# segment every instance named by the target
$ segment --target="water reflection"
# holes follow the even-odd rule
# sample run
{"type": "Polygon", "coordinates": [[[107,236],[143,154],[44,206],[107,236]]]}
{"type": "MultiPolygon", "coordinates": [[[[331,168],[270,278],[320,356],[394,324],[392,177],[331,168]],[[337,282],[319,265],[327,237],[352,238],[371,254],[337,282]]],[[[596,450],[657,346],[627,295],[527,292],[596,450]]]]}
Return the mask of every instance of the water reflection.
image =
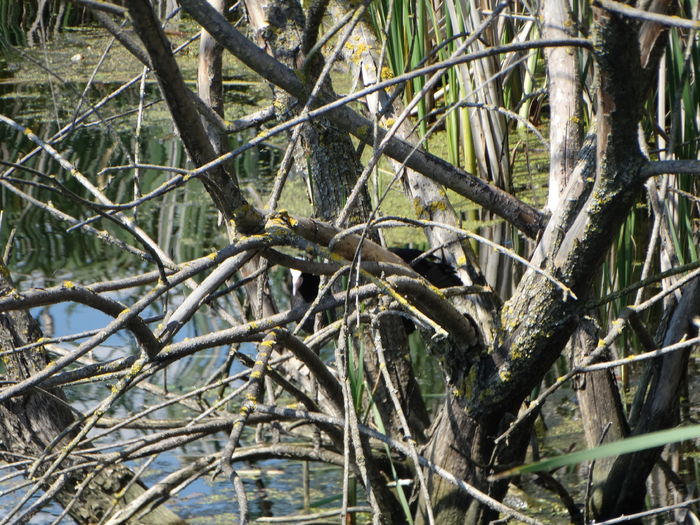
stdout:
{"type": "MultiPolygon", "coordinates": [[[[54,286],[64,281],[87,283],[110,280],[155,270],[156,264],[93,235],[87,235],[74,227],[84,224],[138,247],[132,235],[94,210],[89,211],[70,194],[94,202],[95,198],[48,153],[39,150],[19,168],[10,167],[36,149],[23,133],[0,124],[0,152],[4,165],[0,167],[0,204],[3,210],[0,245],[6,248],[10,269],[19,289],[54,286]],[[52,210],[35,205],[50,202],[52,210]]],[[[34,82],[6,61],[0,86],[1,111],[48,142],[66,123],[80,122],[50,144],[112,202],[126,202],[159,186],[172,175],[158,169],[140,169],[136,178],[134,168],[109,170],[104,168],[133,165],[135,159],[144,164],[187,168],[187,157],[160,104],[146,105],[146,123],[136,137],[136,114],[125,112],[138,104],[140,95],[137,82],[85,121],[78,120],[88,106],[80,97],[83,85],[66,73],[66,83],[37,73],[34,82]]],[[[227,242],[210,200],[198,181],[193,181],[157,199],[125,212],[176,262],[183,262],[213,251],[227,242]]],[[[256,470],[243,471],[244,482],[250,490],[252,515],[299,512],[301,463],[270,461],[256,464],[256,470]]],[[[218,520],[235,512],[234,497],[229,481],[199,479],[184,489],[171,506],[177,512],[196,523],[214,517],[218,520]]],[[[219,348],[197,353],[172,365],[152,379],[153,386],[176,394],[201,384],[226,362],[229,348],[219,348]]],[[[280,159],[279,147],[265,144],[234,159],[239,181],[252,183],[259,194],[264,195],[280,159]]],[[[221,433],[208,439],[193,441],[174,453],[160,454],[143,479],[151,484],[196,458],[223,450],[228,435],[221,433]]],[[[56,337],[103,327],[110,318],[84,305],[53,305],[44,312],[51,320],[56,337]]],[[[132,355],[138,350],[130,335],[119,331],[86,358],[99,361],[132,355]]],[[[136,388],[120,398],[108,416],[121,417],[161,402],[163,398],[136,388]]],[[[87,383],[65,389],[69,399],[78,410],[87,411],[106,396],[105,383],[87,383]]],[[[177,335],[178,340],[222,329],[222,321],[205,308],[177,335]]],[[[321,479],[312,479],[312,497],[321,498],[338,489],[338,475],[325,473],[321,479]]],[[[94,103],[121,88],[122,82],[101,79],[85,95],[94,103]]],[[[245,113],[244,102],[253,102],[249,88],[227,90],[228,106],[245,113]]],[[[174,419],[192,417],[192,411],[175,404],[153,412],[153,418],[174,419]]],[[[122,429],[94,442],[97,446],[140,437],[144,430],[122,429]]],[[[158,317],[182,299],[175,293],[141,314],[145,317],[158,317]]],[[[129,305],[148,291],[148,284],[111,297],[129,305]]],[[[50,523],[61,511],[56,505],[33,518],[33,523],[50,523]]],[[[12,492],[0,498],[0,513],[11,509],[20,496],[12,492]]],[[[160,96],[153,81],[146,83],[143,97],[152,103],[160,96]]],[[[72,46],[53,42],[47,51],[70,55],[72,46]]],[[[232,313],[239,307],[235,298],[224,298],[222,306],[232,313]]],[[[244,345],[238,350],[254,358],[254,348],[244,345]]],[[[67,353],[81,342],[60,344],[67,353]]],[[[231,138],[233,148],[248,137],[231,138]]],[[[17,479],[3,483],[0,490],[7,490],[17,479]]],[[[275,287],[283,286],[278,272],[275,287]]],[[[236,374],[236,364],[225,373],[236,374]]]]}

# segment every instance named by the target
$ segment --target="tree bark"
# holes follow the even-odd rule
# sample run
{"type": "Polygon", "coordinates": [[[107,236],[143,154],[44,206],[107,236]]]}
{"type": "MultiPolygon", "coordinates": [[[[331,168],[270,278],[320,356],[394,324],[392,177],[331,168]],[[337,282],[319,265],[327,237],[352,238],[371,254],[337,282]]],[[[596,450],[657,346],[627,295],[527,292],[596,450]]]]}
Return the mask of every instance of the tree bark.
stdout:
{"type": "MultiPolygon", "coordinates": [[[[620,398],[620,393],[611,369],[606,369],[583,374],[578,378],[576,391],[581,411],[581,418],[584,423],[584,433],[587,447],[591,448],[622,439],[630,433],[620,398]]],[[[577,363],[583,360],[596,349],[599,341],[598,330],[592,320],[584,318],[580,322],[569,343],[577,363]]],[[[595,509],[600,507],[602,487],[615,460],[614,456],[596,460],[593,469],[592,478],[593,486],[590,504],[592,515],[596,514],[595,509]]],[[[608,360],[602,357],[595,362],[603,362],[608,360]]]]}
{"type": "MultiPolygon", "coordinates": [[[[459,221],[443,187],[427,175],[395,159],[391,161],[395,171],[400,174],[406,194],[411,198],[418,218],[448,226],[459,227],[459,221]]],[[[431,248],[439,248],[438,254],[457,269],[460,279],[467,285],[486,285],[486,281],[479,267],[476,254],[472,251],[469,241],[447,228],[424,228],[431,248]]],[[[380,79],[379,57],[382,45],[363,16],[353,29],[346,47],[352,52],[348,59],[355,77],[359,77],[365,87],[374,86],[380,79]]],[[[475,320],[486,340],[491,340],[498,324],[497,312],[498,298],[493,295],[481,295],[469,297],[463,309],[475,320]]],[[[405,113],[406,109],[400,98],[391,99],[384,89],[365,97],[371,115],[381,117],[380,123],[388,127],[397,118],[405,113]]],[[[419,144],[419,138],[411,121],[407,117],[399,125],[395,136],[410,143],[419,144]]],[[[346,6],[338,2],[331,2],[332,11],[339,19],[347,14],[346,6]]]]}
{"type": "MultiPolygon", "coordinates": [[[[205,30],[201,30],[197,82],[198,93],[201,100],[223,119],[224,115],[224,108],[222,74],[222,59],[223,47],[205,30]]],[[[225,133],[209,123],[203,116],[202,123],[217,156],[225,153],[228,141],[225,133]]],[[[209,0],[210,5],[219,13],[224,14],[225,0],[209,0]]]]}
{"type": "MultiPolygon", "coordinates": [[[[152,67],[177,128],[187,151],[195,166],[200,167],[216,159],[217,155],[203,126],[189,90],[176,63],[167,39],[151,6],[147,3],[136,0],[128,0],[127,4],[134,27],[149,55],[152,67]]],[[[245,233],[258,232],[262,227],[262,215],[246,201],[241,192],[234,175],[227,172],[221,165],[209,170],[203,178],[204,185],[218,209],[222,213],[228,228],[233,220],[238,231],[245,233]]]]}
{"type": "MultiPolygon", "coordinates": [[[[621,225],[639,195],[644,180],[638,174],[645,161],[638,144],[637,130],[650,71],[654,71],[657,46],[640,45],[640,24],[595,7],[595,57],[598,78],[595,171],[591,171],[590,159],[584,154],[581,180],[575,178],[568,187],[576,202],[559,205],[532,260],[548,276],[529,268],[509,301],[490,315],[501,318],[492,337],[484,338],[485,347],[448,338],[441,349],[449,386],[443,412],[435,423],[427,453],[429,458],[496,498],[503,497],[507,486],[504,482],[490,483],[488,477],[495,467],[522,459],[529,436],[529,424],[522,425],[505,446],[495,447],[494,439],[506,428],[533,387],[537,385],[559,355],[577,326],[591,288],[590,284],[621,225]]],[[[539,214],[502,195],[506,194],[455,169],[446,170],[443,162],[419,151],[409,157],[410,145],[399,139],[390,139],[385,152],[401,160],[408,158],[409,165],[452,187],[512,222],[529,234],[540,230],[539,214]]],[[[219,18],[205,10],[198,0],[181,0],[195,16],[224,45],[299,100],[307,100],[308,88],[289,68],[282,68],[273,60],[265,60],[219,18]]],[[[438,523],[484,523],[495,513],[433,476],[429,480],[438,523]]],[[[328,115],[338,127],[353,132],[364,141],[371,142],[370,126],[350,109],[336,109],[328,115]]],[[[668,369],[669,378],[678,371],[677,363],[668,369]]],[[[419,523],[426,519],[421,506],[417,519],[419,523]]],[[[648,41],[661,42],[658,31],[648,41]]],[[[386,135],[380,130],[377,137],[382,140],[386,135]]],[[[269,14],[264,20],[275,20],[269,14]]]]}
{"type": "MultiPolygon", "coordinates": [[[[582,94],[579,74],[580,68],[577,50],[562,48],[550,48],[545,50],[547,61],[547,71],[550,107],[556,109],[550,112],[550,166],[547,208],[551,211],[556,210],[573,171],[582,141],[582,94]]],[[[572,30],[574,26],[568,4],[555,0],[548,0],[542,4],[544,22],[543,31],[544,38],[556,39],[574,36],[572,30]]]]}
{"type": "MultiPolygon", "coordinates": [[[[298,171],[306,176],[309,183],[315,214],[325,221],[334,221],[346,204],[361,171],[359,159],[348,134],[323,116],[300,125],[299,141],[294,147],[294,158],[298,171]]],[[[309,64],[305,63],[306,57],[303,52],[314,44],[313,30],[297,2],[274,2],[265,3],[249,0],[246,5],[253,28],[258,36],[259,44],[282,63],[291,68],[303,68],[308,93],[318,80],[325,63],[319,53],[309,58],[309,64]]],[[[409,403],[414,403],[417,414],[427,414],[409,361],[406,357],[407,347],[399,347],[398,342],[407,340],[399,319],[385,319],[380,324],[380,331],[384,333],[385,350],[391,370],[404,402],[404,408],[408,409],[409,403]]],[[[367,383],[378,387],[371,400],[376,403],[389,434],[397,437],[407,434],[422,435],[426,425],[425,420],[415,419],[416,429],[402,429],[379,369],[376,352],[372,351],[373,340],[364,333],[362,339],[368,346],[364,353],[367,383]]],[[[399,505],[369,453],[369,448],[365,446],[364,451],[371,483],[383,514],[382,519],[388,523],[395,522],[400,514],[399,505]]],[[[278,120],[283,121],[300,112],[298,99],[278,88],[273,88],[278,120]]],[[[352,205],[348,222],[354,224],[368,220],[372,209],[366,186],[352,205]]],[[[335,97],[329,77],[321,80],[324,95],[335,97]]],[[[368,238],[377,241],[377,235],[370,231],[368,238]]]]}

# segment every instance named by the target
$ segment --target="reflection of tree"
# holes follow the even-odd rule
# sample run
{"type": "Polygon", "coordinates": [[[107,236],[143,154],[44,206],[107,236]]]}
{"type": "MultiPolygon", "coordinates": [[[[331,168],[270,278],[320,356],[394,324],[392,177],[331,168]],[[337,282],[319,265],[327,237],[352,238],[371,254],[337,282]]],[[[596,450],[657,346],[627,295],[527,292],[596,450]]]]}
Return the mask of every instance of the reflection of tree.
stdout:
{"type": "MultiPolygon", "coordinates": [[[[350,476],[359,481],[376,522],[483,523],[501,514],[532,523],[537,520],[503,504],[509,482],[491,476],[524,459],[543,397],[520,413],[526,399],[543,382],[568,343],[576,366],[604,360],[626,321],[647,350],[692,336],[691,320],[699,310],[697,265],[681,267],[678,261],[697,257],[692,244],[665,242],[660,248],[665,290],[644,304],[642,288],[661,279],[638,282],[638,273],[623,283],[640,290],[634,306],[621,311],[594,309],[612,300],[597,279],[610,260],[622,260],[624,247],[642,243],[648,232],[626,230],[645,184],[660,173],[697,173],[698,161],[648,160],[641,146],[639,128],[656,74],[670,19],[601,2],[588,22],[544,3],[545,40],[531,38],[531,17],[522,26],[503,3],[485,15],[473,11],[463,21],[470,29],[454,39],[452,54],[379,85],[378,41],[355,8],[333,7],[334,17],[349,22],[339,32],[339,48],[354,49],[352,60],[363,80],[373,119],[365,118],[349,103],[361,96],[336,97],[328,75],[334,56],[322,57],[316,43],[326,4],[314,3],[304,12],[297,3],[247,1],[246,7],[257,45],[243,36],[215,9],[201,0],[180,0],[183,7],[208,32],[202,45],[198,96],[187,87],[166,35],[149,3],[127,0],[127,9],[108,5],[95,15],[154,74],[194,169],[173,168],[168,179],[156,187],[110,198],[48,143],[6,117],[0,117],[48,153],[91,197],[79,197],[59,178],[37,170],[28,174],[119,232],[119,239],[94,228],[91,221],[75,225],[149,262],[151,271],[103,283],[64,283],[57,287],[8,293],[0,301],[0,310],[21,312],[30,307],[69,301],[80,302],[109,314],[114,320],[50,364],[18,371],[0,394],[7,407],[44,389],[86,380],[109,382],[110,392],[70,427],[71,419],[53,420],[49,435],[69,426],[61,443],[22,452],[41,459],[42,468],[24,467],[40,477],[31,491],[54,486],[60,502],[75,501],[68,485],[91,477],[77,469],[74,478],[56,477],[60,469],[94,460],[87,435],[100,425],[103,440],[121,427],[150,428],[142,440],[112,444],[119,451],[98,457],[115,468],[130,460],[148,458],[226,429],[230,441],[222,452],[200,457],[122,505],[108,523],[121,523],[163,502],[176,488],[210,472],[226,475],[235,489],[241,522],[249,520],[248,498],[235,463],[270,458],[313,460],[344,466],[343,515],[351,504],[350,476]],[[513,65],[496,57],[546,48],[551,122],[571,122],[551,128],[550,218],[518,198],[511,190],[505,116],[527,120],[528,116],[500,106],[520,92],[510,84],[507,98],[502,73],[513,65]],[[408,123],[412,105],[373,96],[414,77],[424,78],[422,96],[453,72],[460,72],[458,90],[488,85],[487,96],[454,101],[470,109],[469,131],[483,147],[474,164],[492,184],[416,146],[420,139],[408,123]],[[174,259],[146,232],[132,211],[162,200],[194,178],[200,180],[226,226],[229,245],[188,260],[174,259]],[[232,127],[222,119],[219,45],[273,85],[274,109],[248,120],[265,129],[243,146],[227,153],[224,135],[232,127]],[[314,311],[339,308],[343,317],[304,340],[284,326],[305,316],[306,306],[279,313],[266,276],[274,264],[328,276],[330,295],[319,294],[314,311]],[[380,229],[407,224],[423,228],[433,248],[454,265],[465,287],[442,292],[427,285],[403,260],[380,245],[380,229]],[[291,138],[267,210],[249,202],[229,159],[283,131],[291,138]],[[431,422],[419,393],[402,323],[392,314],[396,305],[419,322],[446,381],[444,401],[431,422]],[[245,342],[256,344],[254,358],[232,350],[222,365],[183,395],[154,388],[150,376],[201,350],[245,342]],[[388,157],[417,209],[418,219],[380,216],[366,184],[381,155],[388,157]],[[192,410],[193,417],[167,421],[147,418],[153,406],[119,419],[105,418],[117,400],[141,387],[192,410]],[[307,177],[317,219],[292,215],[276,206],[292,162],[307,177]],[[483,207],[484,215],[505,221],[483,229],[488,239],[460,228],[443,186],[483,207]],[[141,353],[89,365],[80,360],[112,334],[125,328],[137,339],[141,353]],[[204,307],[229,327],[180,341],[173,339],[204,307]],[[580,100],[584,62],[596,72],[595,100],[585,116],[580,100]],[[245,290],[248,308],[224,309],[215,296],[228,280],[230,298],[245,290]],[[509,228],[535,243],[531,254],[501,246],[509,228]],[[163,300],[170,308],[156,329],[143,320],[144,311],[163,300]],[[110,17],[128,15],[142,44],[120,31],[110,17]],[[118,302],[108,293],[146,287],[132,302],[118,302]],[[376,152],[364,167],[350,135],[376,152]],[[594,36],[587,40],[557,27],[582,27],[589,22],[594,36]],[[584,116],[597,123],[584,142],[579,135],[584,116]],[[244,386],[231,371],[234,359],[246,367],[244,386]],[[269,442],[255,443],[249,434],[254,423],[269,442]],[[470,241],[476,241],[488,269],[482,272],[470,241]],[[509,270],[508,259],[525,266],[523,277],[509,270]],[[413,479],[413,499],[398,481],[413,479]],[[290,247],[302,251],[315,261],[288,255],[290,247]],[[664,317],[640,317],[653,305],[664,317]],[[656,340],[648,335],[645,324],[659,325],[656,340]],[[320,351],[334,340],[331,360],[320,351]]],[[[592,370],[578,392],[588,445],[672,426],[679,422],[679,402],[691,345],[653,361],[628,414],[609,370],[592,370]]],[[[643,510],[646,480],[661,454],[653,449],[599,463],[594,469],[595,495],[589,509],[598,520],[643,510]]],[[[698,216],[695,185],[667,197],[674,186],[665,178],[662,187],[647,186],[657,235],[670,239],[681,229],[698,238],[691,221],[698,216]]],[[[8,424],[20,411],[5,411],[5,444],[21,438],[26,421],[8,424]]],[[[544,483],[563,497],[573,521],[584,520],[574,501],[551,475],[544,483]]],[[[32,344],[37,335],[4,343],[8,351],[32,344]]],[[[658,244],[655,236],[642,277],[649,277],[658,244]]],[[[56,206],[35,199],[32,203],[53,214],[56,206]]],[[[9,326],[21,321],[7,315],[9,326]]],[[[455,19],[455,5],[445,8],[455,19]]]]}

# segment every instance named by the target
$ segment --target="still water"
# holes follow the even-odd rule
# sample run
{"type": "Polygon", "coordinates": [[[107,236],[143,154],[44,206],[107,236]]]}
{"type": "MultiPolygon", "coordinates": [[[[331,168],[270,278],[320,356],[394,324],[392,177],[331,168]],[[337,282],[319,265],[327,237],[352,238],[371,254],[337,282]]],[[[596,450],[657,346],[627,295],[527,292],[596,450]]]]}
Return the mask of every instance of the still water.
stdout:
{"type": "MultiPolygon", "coordinates": [[[[10,174],[6,163],[2,169],[0,243],[18,288],[49,287],[67,280],[84,283],[113,279],[153,269],[147,262],[95,237],[70,228],[71,224],[30,203],[11,189],[21,190],[41,201],[52,201],[62,212],[123,239],[125,234],[98,217],[86,215],[84,209],[41,185],[41,177],[19,170],[10,174]]],[[[104,67],[97,68],[107,37],[98,31],[68,33],[39,48],[18,50],[0,60],[0,111],[46,141],[84,112],[86,99],[93,103],[120,88],[128,78],[127,58],[109,54],[104,67]],[[85,83],[93,71],[98,71],[88,89],[85,83]]],[[[145,109],[144,123],[136,136],[136,115],[109,120],[136,106],[142,96],[151,102],[160,98],[155,83],[150,79],[140,87],[138,81],[101,109],[98,118],[110,124],[80,126],[66,133],[52,145],[111,199],[122,203],[133,192],[147,193],[167,177],[162,171],[142,169],[135,189],[120,170],[104,171],[106,166],[125,166],[137,159],[144,164],[186,167],[186,156],[160,103],[145,109]]],[[[185,261],[222,247],[226,241],[211,203],[197,181],[168,194],[164,199],[143,204],[133,218],[176,261],[185,261]]],[[[300,513],[302,464],[297,462],[265,461],[252,468],[236,465],[247,487],[252,516],[300,513]]],[[[191,523],[235,522],[236,498],[228,481],[198,479],[181,490],[168,506],[191,523]]],[[[103,327],[110,318],[90,308],[75,304],[53,306],[31,312],[42,320],[46,335],[60,337],[103,327]]],[[[280,158],[279,147],[268,143],[236,159],[236,169],[244,185],[257,194],[264,194],[280,158]]],[[[161,454],[149,467],[143,479],[148,485],[200,456],[222,450],[228,437],[222,432],[206,440],[199,440],[171,453],[161,454]]],[[[229,348],[218,348],[196,354],[169,367],[170,389],[185,391],[223,364],[229,348]]],[[[233,118],[251,111],[265,89],[247,75],[228,68],[226,79],[227,117],[233,118]]],[[[310,491],[311,502],[331,499],[339,490],[339,473],[317,464],[311,468],[310,491]]],[[[0,158],[5,162],[16,162],[35,147],[21,132],[0,125],[0,158]]],[[[96,360],[111,359],[133,354],[136,350],[133,339],[120,333],[111,337],[89,356],[96,360]]],[[[72,388],[65,393],[77,409],[87,409],[105,397],[105,385],[97,384],[72,388]]],[[[3,470],[0,485],[0,515],[6,515],[22,494],[11,489],[23,481],[3,470]]],[[[198,314],[177,336],[176,341],[222,328],[215,316],[198,314]]],[[[109,414],[117,418],[157,402],[152,396],[134,390],[109,414]]],[[[23,165],[48,173],[63,173],[56,160],[41,152],[23,165]]],[[[54,504],[32,518],[32,524],[52,523],[61,510],[54,504]]],[[[183,418],[182,410],[167,408],[153,414],[157,418],[183,418]]],[[[172,305],[159,302],[142,315],[156,318],[172,305]]],[[[112,296],[128,305],[146,288],[112,296]]],[[[138,431],[124,429],[111,436],[112,441],[133,438],[138,431]]],[[[85,189],[70,179],[64,181],[66,189],[85,196],[85,189]]],[[[281,273],[276,273],[272,287],[284,287],[281,273]]],[[[152,381],[165,387],[169,379],[158,376],[152,381]]],[[[244,345],[240,350],[254,357],[254,348],[244,345]]],[[[80,341],[61,344],[67,352],[80,341]]],[[[96,116],[85,122],[97,122],[96,116]]]]}

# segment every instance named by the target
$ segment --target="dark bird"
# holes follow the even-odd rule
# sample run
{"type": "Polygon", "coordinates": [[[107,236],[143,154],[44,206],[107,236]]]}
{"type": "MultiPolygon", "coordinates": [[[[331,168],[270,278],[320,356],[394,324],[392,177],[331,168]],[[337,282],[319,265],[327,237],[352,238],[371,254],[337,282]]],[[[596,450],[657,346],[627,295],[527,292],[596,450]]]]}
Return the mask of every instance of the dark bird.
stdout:
{"type": "MultiPolygon", "coordinates": [[[[431,255],[418,259],[425,254],[422,250],[407,248],[390,248],[389,250],[403,259],[414,271],[422,276],[435,287],[444,288],[463,285],[461,281],[456,274],[454,268],[442,259],[431,255]]],[[[292,288],[291,307],[295,308],[303,304],[308,306],[316,299],[319,289],[320,280],[319,276],[292,269],[290,271],[292,278],[292,288]]],[[[313,315],[302,326],[303,330],[309,333],[313,332],[313,315]]]]}
{"type": "Polygon", "coordinates": [[[442,259],[432,255],[416,260],[426,253],[418,249],[406,248],[390,248],[390,251],[394,253],[400,257],[411,266],[414,271],[422,276],[435,287],[440,288],[446,288],[454,286],[460,286],[463,284],[455,272],[455,268],[442,259]]]}

